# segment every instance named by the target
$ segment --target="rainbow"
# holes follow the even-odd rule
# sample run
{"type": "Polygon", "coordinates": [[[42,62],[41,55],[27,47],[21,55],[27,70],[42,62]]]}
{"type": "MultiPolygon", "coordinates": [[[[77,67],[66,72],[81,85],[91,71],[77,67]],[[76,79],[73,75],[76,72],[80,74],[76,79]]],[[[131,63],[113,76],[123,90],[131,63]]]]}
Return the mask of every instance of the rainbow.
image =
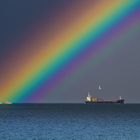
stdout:
{"type": "Polygon", "coordinates": [[[138,27],[140,24],[140,19],[137,17],[140,17],[140,0],[115,0],[117,1],[107,0],[109,1],[104,0],[97,2],[91,0],[87,0],[84,2],[80,2],[75,4],[73,8],[69,9],[65,9],[66,11],[57,15],[52,22],[46,25],[46,20],[44,18],[30,30],[30,33],[28,33],[27,37],[23,37],[19,43],[11,44],[13,45],[22,46],[22,51],[15,51],[14,55],[9,58],[9,62],[13,63],[13,67],[7,63],[3,69],[2,75],[3,75],[0,81],[1,85],[1,101],[24,102],[45,102],[47,95],[58,90],[61,86],[68,86],[68,81],[74,77],[79,74],[83,75],[82,70],[88,65],[94,64],[95,65],[107,57],[114,51],[123,45],[118,45],[118,47],[112,45],[118,43],[118,40],[122,38],[138,27]]]}

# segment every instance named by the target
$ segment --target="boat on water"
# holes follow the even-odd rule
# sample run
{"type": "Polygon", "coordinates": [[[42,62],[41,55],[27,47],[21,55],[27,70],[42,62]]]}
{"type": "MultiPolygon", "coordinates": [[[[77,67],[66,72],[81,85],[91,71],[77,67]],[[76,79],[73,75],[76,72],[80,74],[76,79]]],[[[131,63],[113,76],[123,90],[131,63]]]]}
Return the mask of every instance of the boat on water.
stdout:
{"type": "Polygon", "coordinates": [[[0,102],[0,104],[12,104],[12,102],[7,101],[5,102],[0,102]]]}
{"type": "MultiPolygon", "coordinates": [[[[88,95],[86,98],[85,103],[88,104],[124,104],[124,100],[125,101],[120,95],[119,99],[113,100],[104,100],[97,97],[92,97],[89,92],[88,95]]],[[[99,86],[98,90],[102,90],[101,86],[99,84],[99,86]]]]}
{"type": "Polygon", "coordinates": [[[106,100],[100,99],[96,97],[92,97],[89,93],[85,101],[86,104],[124,104],[124,102],[125,100],[120,97],[119,99],[115,100],[106,100]]]}

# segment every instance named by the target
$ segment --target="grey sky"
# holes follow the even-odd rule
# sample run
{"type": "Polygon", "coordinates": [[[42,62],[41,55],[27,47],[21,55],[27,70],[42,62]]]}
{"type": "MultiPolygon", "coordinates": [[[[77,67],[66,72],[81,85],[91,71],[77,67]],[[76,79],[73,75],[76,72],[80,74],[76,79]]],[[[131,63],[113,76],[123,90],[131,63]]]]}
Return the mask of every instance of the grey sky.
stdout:
{"type": "MultiPolygon", "coordinates": [[[[126,102],[135,103],[140,103],[140,24],[138,28],[133,28],[129,37],[123,36],[118,43],[117,41],[115,46],[120,45],[121,47],[105,57],[106,58],[100,58],[100,62],[96,66],[92,65],[92,62],[81,68],[81,73],[77,74],[74,79],[70,78],[69,81],[69,85],[64,87],[61,84],[60,88],[47,96],[46,101],[50,103],[55,102],[69,102],[74,103],[79,102],[83,102],[89,91],[93,96],[98,96],[104,99],[115,99],[121,96],[126,99],[126,102]],[[98,91],[98,87],[99,83],[103,89],[100,91],[98,91]]],[[[48,21],[51,13],[57,12],[57,5],[63,3],[63,5],[67,6],[69,1],[59,0],[59,3],[57,0],[47,1],[42,0],[39,2],[36,0],[31,0],[27,2],[16,0],[0,1],[0,21],[1,19],[0,26],[0,64],[3,65],[7,59],[5,54],[13,50],[13,48],[10,48],[8,43],[16,39],[21,37],[28,28],[39,18],[45,15],[48,21]],[[26,5],[26,11],[24,8],[26,5]],[[51,11],[50,13],[47,11],[51,11]]]]}

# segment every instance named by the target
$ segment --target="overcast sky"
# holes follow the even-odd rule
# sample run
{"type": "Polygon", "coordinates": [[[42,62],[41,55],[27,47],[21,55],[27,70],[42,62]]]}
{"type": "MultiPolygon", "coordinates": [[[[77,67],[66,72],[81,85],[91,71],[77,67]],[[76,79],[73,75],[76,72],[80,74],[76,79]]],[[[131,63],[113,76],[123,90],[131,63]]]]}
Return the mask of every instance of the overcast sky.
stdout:
{"type": "MultiPolygon", "coordinates": [[[[48,95],[46,99],[47,102],[83,102],[89,91],[93,96],[98,96],[104,99],[115,99],[121,96],[126,99],[127,102],[131,102],[140,103],[140,23],[138,28],[133,27],[133,30],[130,29],[129,36],[125,35],[116,42],[116,47],[119,43],[120,48],[115,50],[111,54],[104,57],[104,58],[100,59],[100,63],[95,66],[87,63],[87,66],[82,68],[83,74],[86,73],[85,75],[81,75],[81,73],[74,78],[76,79],[69,79],[69,86],[66,86],[53,93],[48,95]],[[98,91],[98,85],[101,84],[102,90],[98,91]],[[123,45],[125,41],[125,46],[123,45]]],[[[47,20],[53,12],[55,13],[63,5],[68,6],[70,1],[66,0],[52,0],[48,1],[42,0],[29,0],[28,2],[23,0],[19,1],[20,0],[4,0],[0,2],[0,60],[0,66],[4,65],[6,58],[6,54],[7,54],[14,50],[17,46],[16,45],[14,49],[10,47],[10,43],[23,37],[21,36],[30,28],[32,24],[45,15],[47,20]]]]}

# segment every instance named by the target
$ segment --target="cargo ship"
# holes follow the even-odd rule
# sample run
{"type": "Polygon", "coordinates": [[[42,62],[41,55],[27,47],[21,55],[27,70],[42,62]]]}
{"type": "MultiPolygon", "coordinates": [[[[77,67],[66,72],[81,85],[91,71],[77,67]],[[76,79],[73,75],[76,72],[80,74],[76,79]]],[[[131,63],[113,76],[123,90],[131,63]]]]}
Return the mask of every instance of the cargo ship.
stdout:
{"type": "MultiPolygon", "coordinates": [[[[124,104],[124,101],[126,100],[122,99],[121,95],[119,98],[120,99],[112,100],[104,100],[96,97],[92,97],[89,92],[88,95],[86,98],[85,103],[88,104],[124,104]]],[[[101,86],[99,84],[98,90],[102,90],[101,86]]]]}
{"type": "Polygon", "coordinates": [[[86,98],[85,103],[88,104],[124,104],[124,102],[125,100],[121,98],[121,97],[120,95],[119,99],[115,100],[104,100],[96,97],[92,97],[88,92],[88,96],[86,98]]]}

